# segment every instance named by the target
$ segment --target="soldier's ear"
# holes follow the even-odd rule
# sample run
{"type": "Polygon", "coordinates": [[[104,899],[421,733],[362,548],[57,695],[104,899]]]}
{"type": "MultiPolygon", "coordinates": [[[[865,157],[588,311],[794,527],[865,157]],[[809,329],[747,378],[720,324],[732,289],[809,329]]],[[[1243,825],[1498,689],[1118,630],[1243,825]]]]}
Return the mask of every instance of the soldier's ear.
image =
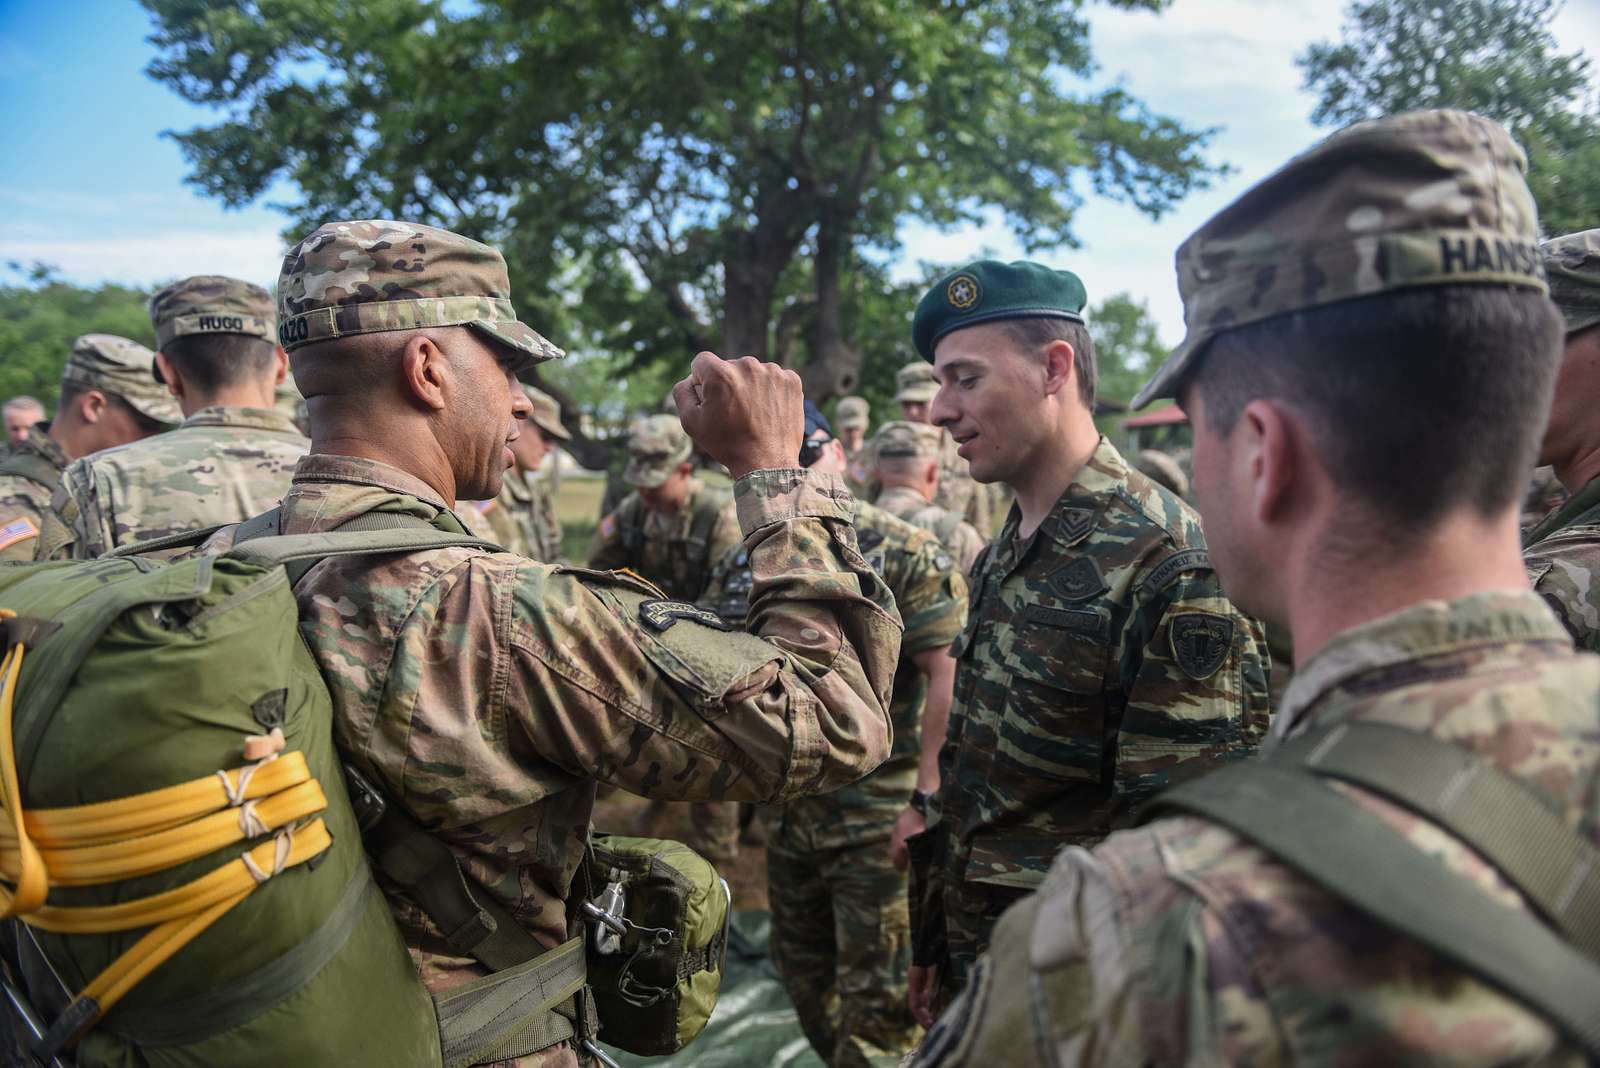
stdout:
{"type": "Polygon", "coordinates": [[[276,351],[276,369],[274,379],[274,386],[282,385],[288,374],[289,366],[287,353],[282,346],[277,346],[276,351]]]}
{"type": "Polygon", "coordinates": [[[170,394],[175,398],[182,398],[185,386],[181,374],[171,360],[163,353],[158,351],[155,355],[154,362],[158,380],[167,387],[170,394]]]}
{"type": "Polygon", "coordinates": [[[403,385],[408,395],[416,404],[431,412],[444,411],[453,382],[452,367],[446,354],[425,333],[414,333],[407,338],[399,360],[403,385]]]}

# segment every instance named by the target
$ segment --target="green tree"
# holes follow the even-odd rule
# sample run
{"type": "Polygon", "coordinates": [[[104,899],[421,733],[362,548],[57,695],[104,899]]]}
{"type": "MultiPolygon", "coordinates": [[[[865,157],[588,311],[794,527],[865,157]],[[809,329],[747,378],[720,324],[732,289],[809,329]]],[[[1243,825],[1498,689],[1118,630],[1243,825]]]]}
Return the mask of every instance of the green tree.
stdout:
{"type": "MultiPolygon", "coordinates": [[[[1126,293],[1116,293],[1090,308],[1089,328],[1097,360],[1097,396],[1102,402],[1127,403],[1170,352],[1161,341],[1156,322],[1150,315],[1147,304],[1126,293]]],[[[1116,438],[1123,413],[1111,413],[1100,417],[1096,421],[1102,432],[1116,438]]]]}
{"type": "MultiPolygon", "coordinates": [[[[285,180],[296,190],[285,208],[298,231],[335,216],[397,216],[451,227],[502,245],[528,315],[573,346],[623,355],[622,374],[658,361],[680,365],[698,348],[781,359],[800,369],[817,398],[857,388],[865,345],[858,276],[867,257],[893,256],[899,225],[912,218],[953,226],[997,207],[1030,249],[1072,244],[1076,211],[1089,195],[1109,196],[1157,217],[1221,170],[1204,155],[1210,132],[1153,113],[1123,88],[1084,89],[1095,69],[1081,0],[705,0],[644,4],[605,0],[482,0],[468,7],[441,0],[216,0],[142,0],[155,17],[153,76],[190,101],[220,109],[221,122],[172,135],[191,163],[191,182],[230,205],[246,204],[285,180]]],[[[1104,0],[1115,7],[1160,12],[1170,0],[1104,0]]]]}
{"type": "Polygon", "coordinates": [[[61,280],[52,268],[38,263],[27,269],[13,261],[6,266],[15,279],[0,285],[0,402],[21,393],[36,396],[53,412],[57,401],[62,370],[76,338],[87,333],[112,333],[153,346],[154,336],[146,309],[148,293],[119,285],[80,287],[61,280]]]}
{"type": "Polygon", "coordinates": [[[1306,87],[1320,96],[1311,120],[1327,127],[1420,108],[1452,107],[1476,111],[1505,124],[1527,148],[1530,164],[1529,180],[1547,233],[1555,234],[1591,228],[1600,217],[1600,93],[1594,84],[1592,63],[1582,53],[1560,54],[1548,26],[1563,5],[1557,0],[1359,0],[1348,7],[1341,41],[1314,44],[1299,59],[1306,87]]]}

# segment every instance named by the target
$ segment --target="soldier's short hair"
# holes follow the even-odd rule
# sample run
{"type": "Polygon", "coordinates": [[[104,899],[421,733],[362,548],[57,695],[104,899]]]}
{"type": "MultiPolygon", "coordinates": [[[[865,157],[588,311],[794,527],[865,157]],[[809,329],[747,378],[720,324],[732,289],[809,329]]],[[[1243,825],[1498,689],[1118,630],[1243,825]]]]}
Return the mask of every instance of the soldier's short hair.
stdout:
{"type": "Polygon", "coordinates": [[[28,395],[18,395],[7,400],[0,407],[0,411],[8,412],[22,410],[35,410],[43,413],[45,409],[43,404],[37,399],[28,395]]]}
{"type": "Polygon", "coordinates": [[[1202,397],[1208,429],[1223,436],[1230,432],[1251,399],[1282,400],[1305,414],[1321,461],[1342,490],[1397,526],[1425,524],[1462,507],[1489,517],[1517,501],[1541,440],[1561,348],[1562,320],[1542,291],[1480,285],[1445,285],[1383,293],[1289,313],[1224,332],[1207,345],[1189,381],[1202,397]]]}
{"type": "Polygon", "coordinates": [[[254,382],[269,373],[277,348],[271,340],[240,333],[209,333],[185,335],[173,338],[164,345],[161,351],[177,368],[181,375],[203,393],[254,382]]]}
{"type": "Polygon", "coordinates": [[[1093,412],[1097,385],[1097,364],[1091,337],[1084,324],[1059,317],[1004,319],[1000,324],[1016,344],[1029,351],[1041,350],[1058,339],[1068,342],[1073,348],[1079,395],[1085,406],[1093,412]]]}
{"type": "MultiPolygon", "coordinates": [[[[111,390],[101,389],[100,392],[104,395],[111,406],[125,412],[132,420],[135,426],[144,436],[148,437],[168,429],[166,424],[142,412],[121,395],[111,390]]],[[[58,405],[58,410],[64,411],[80,397],[95,387],[76,381],[65,381],[61,384],[58,405]]]]}

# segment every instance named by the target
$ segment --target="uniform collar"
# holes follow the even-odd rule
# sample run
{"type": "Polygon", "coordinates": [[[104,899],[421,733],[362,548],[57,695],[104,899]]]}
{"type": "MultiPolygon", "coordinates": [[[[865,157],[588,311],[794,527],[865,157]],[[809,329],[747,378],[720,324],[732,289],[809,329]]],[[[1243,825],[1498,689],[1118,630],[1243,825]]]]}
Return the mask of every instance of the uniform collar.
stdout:
{"type": "Polygon", "coordinates": [[[918,507],[927,507],[930,503],[920,494],[914,490],[904,486],[886,487],[879,495],[876,504],[880,508],[892,511],[892,505],[899,504],[903,502],[913,504],[918,507]]]}
{"type": "Polygon", "coordinates": [[[185,418],[179,429],[198,426],[225,427],[241,428],[280,433],[301,437],[301,433],[291,418],[275,410],[267,409],[223,406],[208,406],[185,418]]]}
{"type": "MultiPolygon", "coordinates": [[[[1039,528],[1017,555],[1020,560],[1041,535],[1050,538],[1062,547],[1069,547],[1083,541],[1093,529],[1098,516],[1127,483],[1129,469],[1120,452],[1102,435],[1094,451],[1055,504],[1039,528]]],[[[1020,523],[1020,508],[1014,502],[998,541],[1004,545],[1013,545],[1020,523]]]]}
{"type": "Polygon", "coordinates": [[[358,516],[377,511],[411,514],[433,523],[441,513],[451,511],[434,490],[418,478],[388,464],[364,458],[313,453],[299,460],[282,507],[284,533],[301,533],[332,529],[358,516]]]}
{"type": "Polygon", "coordinates": [[[1524,536],[1523,547],[1530,548],[1538,542],[1568,526],[1573,525],[1584,518],[1585,514],[1600,507],[1600,478],[1596,478],[1586,485],[1560,508],[1537,524],[1524,536]]]}
{"type": "Polygon", "coordinates": [[[512,499],[525,504],[531,501],[533,497],[532,490],[526,478],[517,467],[513,467],[506,470],[503,476],[503,489],[512,499]]]}
{"type": "Polygon", "coordinates": [[[17,453],[31,453],[45,460],[59,470],[64,470],[71,461],[62,448],[49,434],[50,421],[40,421],[33,426],[27,439],[21,443],[10,448],[17,453]]]}
{"type": "Polygon", "coordinates": [[[1531,591],[1490,591],[1448,601],[1427,600],[1340,633],[1302,665],[1298,666],[1274,719],[1272,734],[1280,739],[1298,730],[1310,717],[1307,713],[1332,691],[1364,675],[1412,661],[1506,643],[1551,642],[1571,648],[1571,638],[1539,596],[1531,591]]]}

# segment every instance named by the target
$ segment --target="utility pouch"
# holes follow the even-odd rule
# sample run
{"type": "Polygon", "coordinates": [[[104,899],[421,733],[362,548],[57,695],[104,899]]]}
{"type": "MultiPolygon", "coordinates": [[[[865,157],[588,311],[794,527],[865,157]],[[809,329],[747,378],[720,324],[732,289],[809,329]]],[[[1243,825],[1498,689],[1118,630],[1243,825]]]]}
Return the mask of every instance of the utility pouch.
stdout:
{"type": "Polygon", "coordinates": [[[588,976],[600,1022],[601,1040],[642,1057],[664,1055],[679,1051],[700,1033],[713,1011],[722,980],[731,903],[729,887],[709,862],[680,842],[656,839],[595,835],[573,890],[584,889],[576,915],[587,927],[588,976]]]}

